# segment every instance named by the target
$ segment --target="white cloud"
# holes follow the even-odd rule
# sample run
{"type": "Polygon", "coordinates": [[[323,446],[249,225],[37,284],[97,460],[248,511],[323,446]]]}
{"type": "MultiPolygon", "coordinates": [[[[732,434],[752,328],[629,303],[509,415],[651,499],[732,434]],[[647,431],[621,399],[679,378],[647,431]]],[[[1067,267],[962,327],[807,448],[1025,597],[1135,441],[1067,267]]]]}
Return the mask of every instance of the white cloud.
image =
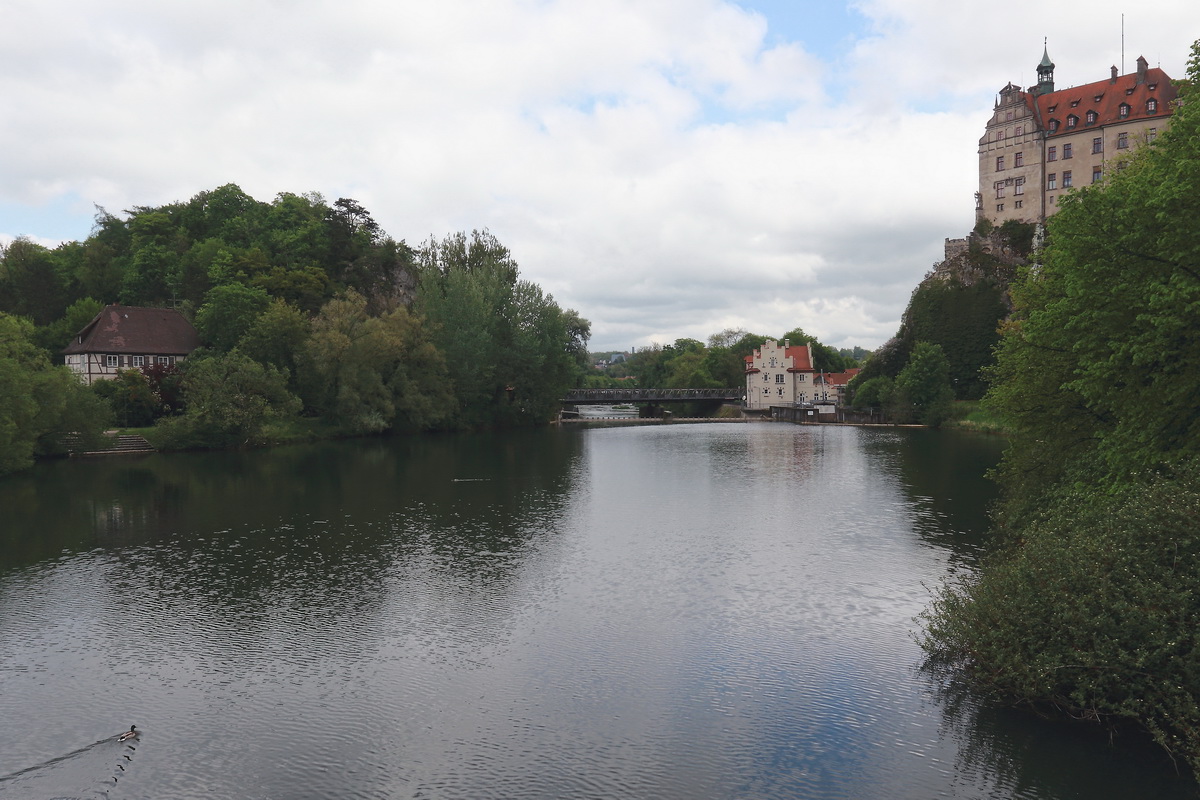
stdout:
{"type": "MultiPolygon", "coordinates": [[[[977,139],[996,90],[1010,80],[1029,83],[1046,34],[1063,84],[1103,78],[1119,38],[1119,11],[1108,2],[1046,4],[1015,0],[981,26],[974,6],[931,0],[861,0],[855,5],[871,26],[842,63],[821,62],[798,43],[767,39],[767,19],[723,0],[446,0],[442,2],[217,2],[189,4],[120,0],[104,3],[12,1],[0,37],[0,87],[8,112],[0,129],[0,203],[37,209],[67,196],[114,210],[181,200],[229,181],[267,201],[281,190],[353,197],[363,203],[390,234],[414,243],[455,230],[488,227],[512,249],[526,276],[593,321],[593,345],[600,350],[707,335],[733,325],[772,335],[799,325],[834,345],[876,345],[893,333],[910,291],[940,254],[943,237],[963,235],[972,223],[977,139]]],[[[1127,19],[1128,64],[1141,52],[1179,77],[1189,44],[1190,1],[1169,0],[1154,9],[1155,25],[1127,19]]]]}

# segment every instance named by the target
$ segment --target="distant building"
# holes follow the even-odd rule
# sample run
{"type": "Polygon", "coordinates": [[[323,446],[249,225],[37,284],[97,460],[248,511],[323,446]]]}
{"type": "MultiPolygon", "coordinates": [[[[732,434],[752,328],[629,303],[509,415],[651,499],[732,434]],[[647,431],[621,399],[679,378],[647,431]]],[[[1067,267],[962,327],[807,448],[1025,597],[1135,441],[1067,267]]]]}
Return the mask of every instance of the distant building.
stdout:
{"type": "Polygon", "coordinates": [[[75,372],[83,382],[90,385],[97,380],[112,379],[121,369],[137,369],[154,364],[170,365],[182,361],[200,345],[197,331],[181,313],[171,309],[122,306],[115,304],[106,307],[75,336],[71,344],[63,350],[67,366],[75,372]]]}
{"type": "Polygon", "coordinates": [[[1114,65],[1109,79],[1061,90],[1055,90],[1054,68],[1046,50],[1037,68],[1038,84],[1024,90],[1010,82],[998,93],[994,112],[979,143],[979,189],[976,195],[976,216],[998,225],[1009,220],[1039,223],[1055,213],[1060,196],[1071,189],[1100,181],[1116,160],[1140,144],[1152,140],[1167,126],[1178,92],[1161,68],[1150,68],[1144,57],[1138,57],[1136,71],[1120,77],[1114,65]]]}
{"type": "Polygon", "coordinates": [[[745,378],[746,382],[745,407],[749,409],[766,409],[773,405],[787,405],[799,402],[811,402],[814,398],[817,387],[814,381],[816,373],[812,366],[811,348],[807,345],[791,346],[788,339],[781,345],[774,340],[768,340],[751,355],[745,357],[746,367],[745,378]]]}

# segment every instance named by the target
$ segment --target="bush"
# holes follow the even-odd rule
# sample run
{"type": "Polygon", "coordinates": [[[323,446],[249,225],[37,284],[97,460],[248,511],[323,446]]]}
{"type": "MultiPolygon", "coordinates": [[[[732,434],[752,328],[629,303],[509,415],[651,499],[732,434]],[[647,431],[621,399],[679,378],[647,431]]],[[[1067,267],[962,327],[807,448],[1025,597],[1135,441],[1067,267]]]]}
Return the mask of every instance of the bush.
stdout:
{"type": "Polygon", "coordinates": [[[1056,707],[1080,718],[1111,722],[1132,721],[1146,728],[1156,741],[1200,772],[1200,541],[1200,470],[1193,469],[1183,474],[1097,496],[1094,489],[1074,487],[1061,493],[1041,518],[1023,531],[1023,538],[986,564],[980,575],[943,588],[925,617],[922,644],[933,662],[962,667],[972,683],[1019,703],[1056,707]]]}

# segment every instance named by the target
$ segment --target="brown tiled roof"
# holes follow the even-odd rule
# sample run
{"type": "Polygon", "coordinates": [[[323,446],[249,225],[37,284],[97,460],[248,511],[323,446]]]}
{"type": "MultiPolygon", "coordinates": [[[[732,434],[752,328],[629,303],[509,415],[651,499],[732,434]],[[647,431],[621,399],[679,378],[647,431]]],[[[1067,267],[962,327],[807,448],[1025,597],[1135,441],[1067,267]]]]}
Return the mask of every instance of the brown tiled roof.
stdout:
{"type": "Polygon", "coordinates": [[[70,345],[62,351],[66,354],[89,353],[187,355],[200,345],[197,331],[180,312],[172,309],[122,306],[115,304],[106,307],[74,337],[70,345]]]}
{"type": "Polygon", "coordinates": [[[1161,68],[1146,68],[1142,82],[1138,82],[1138,72],[1118,77],[1115,81],[1109,79],[1057,91],[1031,98],[1036,104],[1036,112],[1040,123],[1048,132],[1051,120],[1058,120],[1058,127],[1050,136],[1068,134],[1115,123],[1170,117],[1172,102],[1177,98],[1177,91],[1171,80],[1161,68]],[[1079,119],[1074,127],[1067,128],[1067,119],[1072,114],[1079,119]],[[1088,110],[1096,112],[1096,121],[1090,124],[1086,122],[1088,110]],[[1158,102],[1155,112],[1148,111],[1148,101],[1153,98],[1158,102]],[[1120,112],[1121,104],[1129,104],[1129,113],[1122,118],[1120,112]]]}

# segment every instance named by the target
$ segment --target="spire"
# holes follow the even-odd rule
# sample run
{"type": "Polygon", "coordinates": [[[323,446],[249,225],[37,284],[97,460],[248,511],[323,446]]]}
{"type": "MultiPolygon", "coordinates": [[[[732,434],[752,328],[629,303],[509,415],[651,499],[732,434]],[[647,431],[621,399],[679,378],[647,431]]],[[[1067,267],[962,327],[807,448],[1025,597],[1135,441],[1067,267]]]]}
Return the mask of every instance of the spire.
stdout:
{"type": "Polygon", "coordinates": [[[1044,38],[1044,52],[1041,61],[1037,66],[1038,82],[1036,89],[1038,95],[1048,94],[1054,91],[1054,85],[1053,74],[1055,66],[1048,54],[1048,47],[1047,40],[1044,38]]]}

